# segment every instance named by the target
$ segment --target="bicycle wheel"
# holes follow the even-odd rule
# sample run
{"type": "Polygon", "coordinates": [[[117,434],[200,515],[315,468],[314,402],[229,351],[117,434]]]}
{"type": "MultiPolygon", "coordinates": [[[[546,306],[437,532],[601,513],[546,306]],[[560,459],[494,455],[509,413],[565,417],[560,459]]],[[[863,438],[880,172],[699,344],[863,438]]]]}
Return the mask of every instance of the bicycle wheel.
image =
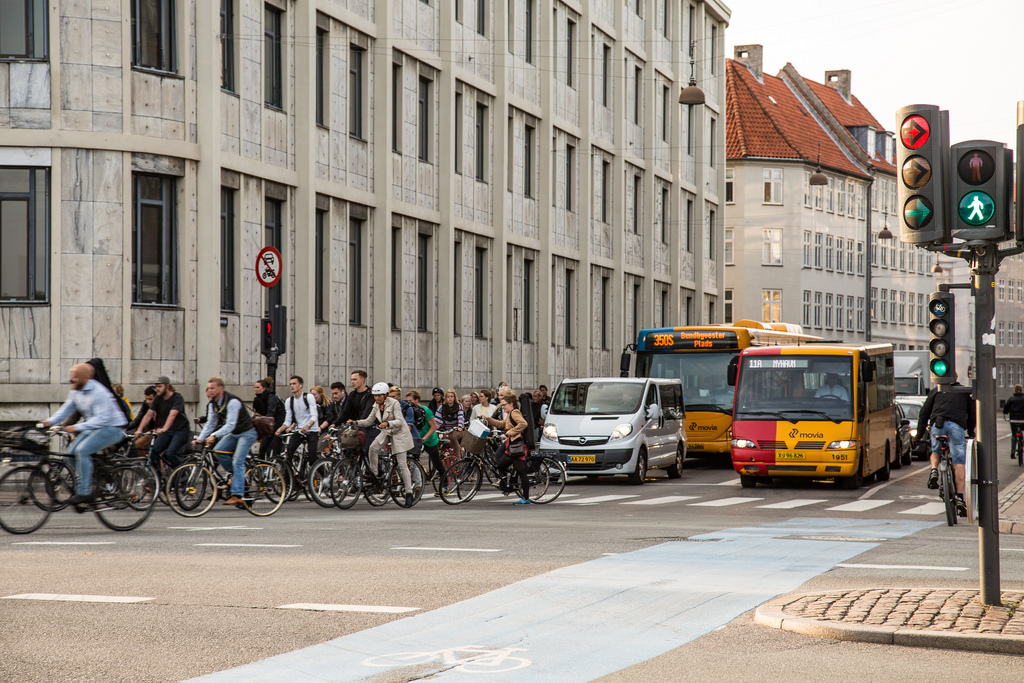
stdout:
{"type": "Polygon", "coordinates": [[[125,531],[137,528],[148,519],[153,510],[157,492],[157,483],[149,468],[137,465],[125,465],[116,467],[109,473],[109,482],[113,487],[109,494],[105,492],[95,511],[98,518],[107,528],[117,531],[125,531]]]}
{"type": "Polygon", "coordinates": [[[543,504],[551,502],[558,498],[564,490],[566,483],[566,471],[563,465],[551,457],[536,458],[536,465],[528,462],[528,479],[530,483],[530,501],[537,504],[543,504]]]}
{"type": "Polygon", "coordinates": [[[335,505],[331,491],[331,480],[335,467],[335,460],[328,458],[321,458],[314,463],[309,468],[306,485],[306,496],[321,507],[331,507],[335,505]]]}
{"type": "Polygon", "coordinates": [[[439,492],[441,485],[441,479],[444,472],[458,461],[457,460],[452,449],[447,447],[440,450],[440,458],[444,469],[440,472],[435,469],[432,462],[428,475],[433,485],[435,493],[439,492]]]}
{"type": "Polygon", "coordinates": [[[940,463],[939,474],[940,472],[940,491],[944,501],[946,520],[948,526],[953,526],[957,524],[957,518],[955,488],[952,468],[945,460],[940,463]]]}
{"type": "Polygon", "coordinates": [[[171,474],[167,483],[169,506],[178,514],[185,517],[197,517],[203,515],[211,509],[218,496],[216,481],[213,474],[200,463],[187,463],[175,469],[171,474]]]}
{"type": "Polygon", "coordinates": [[[257,516],[268,516],[274,514],[283,504],[284,479],[279,469],[269,463],[260,462],[247,469],[245,476],[245,492],[243,496],[243,504],[250,513],[257,516]]]}
{"type": "Polygon", "coordinates": [[[422,467],[418,461],[412,458],[408,458],[407,462],[409,469],[413,498],[410,505],[406,505],[405,497],[405,493],[397,466],[393,468],[391,477],[389,490],[391,498],[398,506],[403,508],[415,506],[420,500],[422,496],[425,474],[422,467]]]}
{"type": "Polygon", "coordinates": [[[26,534],[35,531],[45,523],[52,511],[53,504],[48,492],[46,476],[34,466],[24,466],[9,470],[0,479],[0,527],[13,534],[26,534]]]}
{"type": "MultiPolygon", "coordinates": [[[[365,477],[363,487],[363,496],[371,506],[378,507],[385,505],[388,501],[390,497],[390,478],[392,474],[396,474],[393,470],[386,472],[384,476],[376,478],[365,477]]],[[[398,486],[401,487],[400,481],[398,486]]]]}
{"type": "Polygon", "coordinates": [[[442,485],[440,492],[442,500],[449,505],[456,505],[470,500],[475,496],[481,485],[483,474],[480,464],[476,460],[466,459],[457,462],[446,470],[441,477],[442,485]]]}
{"type": "Polygon", "coordinates": [[[76,484],[74,471],[64,458],[52,457],[45,460],[41,465],[41,469],[45,474],[52,511],[58,511],[67,507],[67,500],[74,495],[76,484]]]}
{"type": "Polygon", "coordinates": [[[349,509],[356,503],[361,493],[362,479],[360,475],[358,461],[352,458],[346,457],[337,461],[332,472],[330,493],[335,506],[341,509],[349,509]]]}

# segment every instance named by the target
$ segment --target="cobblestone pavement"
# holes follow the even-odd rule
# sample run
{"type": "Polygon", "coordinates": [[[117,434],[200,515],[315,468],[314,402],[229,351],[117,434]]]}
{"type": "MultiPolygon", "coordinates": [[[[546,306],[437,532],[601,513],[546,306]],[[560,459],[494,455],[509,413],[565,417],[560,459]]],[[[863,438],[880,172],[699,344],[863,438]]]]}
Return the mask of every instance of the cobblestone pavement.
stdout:
{"type": "Polygon", "coordinates": [[[1018,475],[1015,470],[1008,476],[1017,476],[1016,481],[1003,492],[999,500],[999,533],[1024,535],[1024,474],[1018,475]]]}

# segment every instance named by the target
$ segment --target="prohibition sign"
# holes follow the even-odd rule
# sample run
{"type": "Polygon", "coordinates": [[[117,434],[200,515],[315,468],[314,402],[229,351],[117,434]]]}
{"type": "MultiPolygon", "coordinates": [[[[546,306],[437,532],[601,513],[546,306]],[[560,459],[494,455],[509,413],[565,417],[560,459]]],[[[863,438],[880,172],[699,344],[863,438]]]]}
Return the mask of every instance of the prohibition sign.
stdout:
{"type": "Polygon", "coordinates": [[[282,258],[280,253],[274,246],[266,246],[259,253],[257,257],[255,269],[259,283],[266,288],[270,288],[276,285],[280,280],[282,272],[282,258]]]}

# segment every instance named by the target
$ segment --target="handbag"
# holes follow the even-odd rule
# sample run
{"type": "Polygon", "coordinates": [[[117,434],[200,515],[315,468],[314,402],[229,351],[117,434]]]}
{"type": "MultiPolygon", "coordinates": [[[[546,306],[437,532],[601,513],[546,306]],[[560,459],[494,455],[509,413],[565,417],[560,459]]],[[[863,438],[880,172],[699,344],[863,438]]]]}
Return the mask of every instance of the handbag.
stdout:
{"type": "Polygon", "coordinates": [[[262,439],[273,435],[275,431],[274,418],[270,416],[256,416],[253,419],[258,438],[262,439]]]}
{"type": "Polygon", "coordinates": [[[525,442],[521,439],[519,439],[514,442],[507,440],[506,448],[508,455],[513,458],[525,458],[526,454],[525,442]]]}

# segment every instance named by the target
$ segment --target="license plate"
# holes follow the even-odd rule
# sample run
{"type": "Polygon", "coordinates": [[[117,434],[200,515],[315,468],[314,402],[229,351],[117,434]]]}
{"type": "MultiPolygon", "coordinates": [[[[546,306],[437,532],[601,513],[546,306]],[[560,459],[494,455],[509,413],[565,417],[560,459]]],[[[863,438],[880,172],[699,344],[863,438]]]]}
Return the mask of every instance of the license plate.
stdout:
{"type": "Polygon", "coordinates": [[[775,456],[777,461],[780,460],[804,460],[806,456],[804,453],[798,452],[777,452],[775,456]]]}
{"type": "Polygon", "coordinates": [[[588,463],[592,464],[596,463],[596,456],[592,455],[570,455],[569,460],[570,464],[575,463],[581,463],[579,464],[588,463]]]}
{"type": "Polygon", "coordinates": [[[687,450],[693,451],[704,450],[705,445],[700,443],[691,443],[687,445],[687,450]]]}

